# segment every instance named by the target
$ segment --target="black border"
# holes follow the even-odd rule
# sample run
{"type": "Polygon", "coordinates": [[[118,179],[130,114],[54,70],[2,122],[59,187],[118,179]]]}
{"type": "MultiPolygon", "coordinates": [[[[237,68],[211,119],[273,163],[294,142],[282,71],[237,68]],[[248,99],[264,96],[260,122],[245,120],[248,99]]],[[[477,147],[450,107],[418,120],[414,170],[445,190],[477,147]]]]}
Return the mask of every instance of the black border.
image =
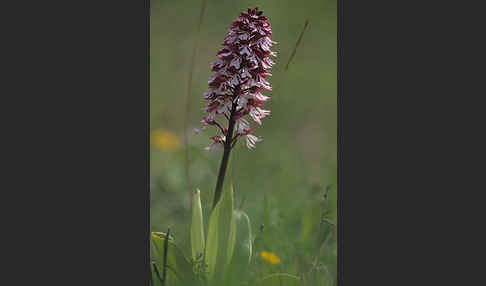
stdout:
{"type": "MultiPolygon", "coordinates": [[[[0,181],[8,183],[0,188],[13,197],[0,200],[15,209],[6,216],[14,227],[10,230],[4,226],[1,231],[14,237],[6,244],[13,252],[4,277],[15,272],[13,268],[18,267],[18,272],[5,285],[149,285],[149,221],[150,217],[149,170],[149,46],[150,1],[90,1],[81,2],[43,3],[11,3],[19,7],[8,8],[11,24],[4,38],[6,45],[12,47],[6,55],[12,60],[4,85],[11,85],[11,90],[4,93],[3,108],[13,111],[8,124],[14,133],[3,132],[2,138],[11,138],[14,144],[4,149],[15,157],[10,163],[5,155],[2,159],[6,171],[0,181]]],[[[8,258],[8,252],[2,252],[2,258],[8,258]]]]}
{"type": "Polygon", "coordinates": [[[146,275],[145,285],[149,285],[151,278],[150,246],[150,202],[151,198],[150,189],[150,18],[151,14],[150,5],[150,0],[144,0],[145,7],[146,27],[146,44],[145,48],[146,52],[145,59],[146,57],[146,66],[145,70],[146,84],[146,98],[147,102],[146,109],[146,156],[147,160],[146,165],[146,187],[145,210],[146,218],[145,231],[146,243],[145,248],[146,262],[145,267],[146,271],[146,275]]]}
{"type": "Polygon", "coordinates": [[[337,0],[337,117],[337,125],[338,123],[337,132],[337,182],[338,186],[337,209],[337,231],[338,235],[337,240],[337,285],[342,286],[343,284],[343,139],[342,135],[343,113],[343,42],[343,0],[337,0]]]}
{"type": "MultiPolygon", "coordinates": [[[[17,36],[3,40],[14,47],[7,55],[14,60],[8,75],[22,75],[18,81],[4,80],[5,85],[11,84],[13,88],[5,93],[5,108],[15,110],[7,122],[13,133],[2,133],[2,138],[14,141],[5,150],[16,158],[2,157],[6,172],[3,177],[5,194],[19,198],[1,200],[18,211],[6,217],[13,230],[3,229],[3,233],[15,236],[7,248],[16,249],[12,259],[21,267],[14,284],[21,284],[58,281],[62,284],[97,285],[104,279],[106,285],[135,285],[148,281],[150,216],[149,171],[149,56],[150,0],[114,3],[99,1],[62,4],[63,13],[44,3],[8,11],[22,11],[12,21],[20,31],[8,31],[17,36]],[[18,100],[19,108],[7,101],[18,100]]],[[[481,134],[471,126],[478,119],[460,122],[461,112],[469,112],[469,107],[445,101],[447,94],[457,97],[463,87],[472,88],[471,71],[463,66],[454,69],[452,57],[459,54],[471,57],[472,52],[452,46],[453,41],[468,48],[472,47],[452,32],[472,34],[473,25],[448,29],[443,34],[438,20],[430,27],[428,10],[435,16],[455,16],[448,23],[460,25],[457,4],[449,14],[443,4],[438,14],[436,7],[406,5],[393,9],[391,2],[347,1],[347,21],[343,20],[344,0],[338,0],[338,10],[338,276],[339,286],[343,285],[344,246],[343,236],[346,229],[347,252],[347,281],[356,280],[356,284],[397,285],[393,281],[417,283],[417,274],[425,275],[434,264],[442,267],[440,273],[459,274],[461,270],[439,263],[462,264],[466,259],[447,259],[431,250],[441,244],[448,255],[455,251],[454,246],[467,246],[471,242],[444,241],[461,238],[451,231],[451,223],[462,230],[466,221],[479,215],[473,214],[461,221],[457,205],[458,193],[467,198],[462,207],[473,209],[471,197],[462,193],[468,189],[480,192],[481,188],[472,185],[467,162],[456,162],[450,152],[460,150],[462,158],[477,158],[477,154],[469,154],[473,140],[450,138],[464,133],[481,134]],[[430,237],[431,231],[441,226],[447,230],[436,237],[430,237]],[[344,61],[344,26],[346,26],[346,61],[344,61]],[[344,74],[346,70],[346,92],[344,96],[344,74]],[[459,120],[453,124],[440,118],[459,120]],[[344,132],[347,144],[344,152],[344,132]],[[464,170],[455,173],[457,166],[464,170]],[[347,197],[344,212],[344,193],[347,197]],[[463,187],[465,180],[471,186],[463,187]],[[434,136],[442,137],[432,142],[434,136]]],[[[467,57],[456,62],[477,62],[467,57]]]]}

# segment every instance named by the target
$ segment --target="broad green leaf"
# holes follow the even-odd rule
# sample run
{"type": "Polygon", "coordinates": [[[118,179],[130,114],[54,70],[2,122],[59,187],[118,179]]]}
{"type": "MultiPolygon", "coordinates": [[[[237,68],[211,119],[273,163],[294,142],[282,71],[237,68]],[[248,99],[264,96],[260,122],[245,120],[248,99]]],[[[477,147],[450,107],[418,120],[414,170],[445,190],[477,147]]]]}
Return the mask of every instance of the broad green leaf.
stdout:
{"type": "MultiPolygon", "coordinates": [[[[172,238],[168,238],[167,263],[167,270],[166,272],[168,285],[182,285],[189,284],[196,280],[192,267],[192,265],[184,256],[181,250],[177,247],[172,238]]],[[[153,259],[161,275],[163,272],[164,245],[166,237],[165,233],[159,232],[153,232],[151,237],[155,250],[155,254],[153,259]]]]}
{"type": "Polygon", "coordinates": [[[235,254],[240,258],[245,260],[249,263],[251,262],[252,250],[252,242],[251,225],[250,220],[247,214],[243,211],[239,210],[235,210],[234,212],[236,219],[236,230],[237,236],[235,245],[236,249],[235,254]]]}
{"type": "Polygon", "coordinates": [[[213,280],[215,273],[222,275],[231,261],[236,237],[235,233],[236,229],[235,225],[236,223],[233,211],[233,189],[232,186],[227,190],[223,192],[222,197],[213,210],[210,216],[206,245],[205,262],[208,266],[209,278],[213,280]]]}
{"type": "Polygon", "coordinates": [[[196,261],[199,255],[202,255],[204,251],[204,237],[203,220],[201,203],[200,196],[200,191],[198,188],[193,197],[192,204],[192,217],[190,235],[191,240],[192,256],[193,261],[196,261]]]}
{"type": "Polygon", "coordinates": [[[296,276],[284,273],[275,273],[277,274],[272,274],[265,277],[256,284],[259,286],[299,286],[301,285],[300,278],[296,276]]]}
{"type": "Polygon", "coordinates": [[[234,251],[236,239],[236,218],[233,211],[232,212],[231,223],[230,242],[229,247],[229,251],[227,255],[227,264],[230,264],[234,251]]]}

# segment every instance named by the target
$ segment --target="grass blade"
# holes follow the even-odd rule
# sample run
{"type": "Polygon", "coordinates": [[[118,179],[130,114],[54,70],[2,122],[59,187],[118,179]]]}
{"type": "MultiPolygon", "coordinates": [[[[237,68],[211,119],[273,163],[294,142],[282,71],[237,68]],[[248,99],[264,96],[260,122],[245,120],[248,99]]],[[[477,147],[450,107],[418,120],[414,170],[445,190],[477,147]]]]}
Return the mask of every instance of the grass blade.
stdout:
{"type": "Polygon", "coordinates": [[[191,192],[192,188],[192,185],[189,170],[189,154],[188,137],[187,130],[191,105],[192,81],[194,69],[195,61],[199,44],[200,32],[204,15],[206,4],[207,0],[202,0],[200,15],[193,47],[190,63],[190,67],[188,77],[187,89],[186,102],[186,107],[184,119],[184,133],[183,141],[184,139],[185,158],[184,165],[185,169],[186,181],[188,190],[191,192]]]}
{"type": "MultiPolygon", "coordinates": [[[[168,249],[168,245],[169,239],[165,239],[164,244],[164,254],[163,258],[162,281],[162,285],[165,286],[166,276],[167,263],[168,249]]],[[[167,235],[167,237],[170,237],[170,228],[168,228],[167,235]]]]}
{"type": "MultiPolygon", "coordinates": [[[[161,277],[159,272],[156,266],[157,265],[153,265],[153,267],[155,271],[156,276],[159,280],[160,281],[163,283],[164,283],[162,277],[161,277]]],[[[153,281],[151,278],[152,283],[153,283],[153,281]]],[[[155,284],[153,284],[151,284],[153,285],[155,284]]]]}
{"type": "Polygon", "coordinates": [[[305,31],[307,29],[309,22],[308,18],[305,23],[304,27],[297,41],[293,51],[292,52],[290,57],[286,65],[285,70],[288,70],[289,65],[296,53],[297,47],[299,46],[305,31]]]}
{"type": "Polygon", "coordinates": [[[184,256],[183,252],[176,245],[173,238],[169,238],[167,234],[159,232],[152,232],[152,241],[155,248],[154,259],[158,268],[162,273],[162,269],[165,269],[165,281],[167,285],[182,284],[184,285],[192,283],[196,278],[194,274],[192,265],[184,256]],[[167,272],[166,268],[174,270],[171,272],[167,272]],[[164,261],[164,256],[166,260],[164,261]]]}

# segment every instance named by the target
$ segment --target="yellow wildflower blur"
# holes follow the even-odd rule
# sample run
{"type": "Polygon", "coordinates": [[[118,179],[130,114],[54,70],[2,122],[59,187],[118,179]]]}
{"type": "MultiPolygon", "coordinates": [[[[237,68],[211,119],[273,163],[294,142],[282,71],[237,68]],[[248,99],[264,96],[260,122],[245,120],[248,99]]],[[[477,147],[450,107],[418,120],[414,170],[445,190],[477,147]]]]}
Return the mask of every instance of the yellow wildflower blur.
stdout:
{"type": "Polygon", "coordinates": [[[263,259],[270,263],[271,264],[280,264],[280,260],[277,255],[271,252],[263,251],[261,253],[262,260],[263,259]]]}
{"type": "Polygon", "coordinates": [[[151,142],[156,148],[164,150],[169,152],[173,152],[177,150],[180,146],[181,145],[180,140],[175,134],[169,131],[161,129],[156,129],[158,130],[153,131],[151,137],[151,142]]]}

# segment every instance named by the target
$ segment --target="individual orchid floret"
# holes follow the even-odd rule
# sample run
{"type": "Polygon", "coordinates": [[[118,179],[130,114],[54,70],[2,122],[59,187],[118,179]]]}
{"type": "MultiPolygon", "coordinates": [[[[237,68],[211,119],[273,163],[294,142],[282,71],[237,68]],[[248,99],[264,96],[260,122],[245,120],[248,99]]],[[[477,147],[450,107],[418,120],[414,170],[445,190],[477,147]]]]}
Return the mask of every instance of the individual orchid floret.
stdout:
{"type": "Polygon", "coordinates": [[[223,147],[224,142],[225,140],[225,136],[223,135],[219,136],[214,136],[210,138],[214,141],[213,142],[211,145],[204,148],[205,150],[210,151],[214,150],[214,149],[223,147]]]}
{"type": "Polygon", "coordinates": [[[250,118],[259,125],[263,124],[262,119],[270,115],[270,110],[263,109],[263,104],[270,98],[261,93],[265,90],[273,90],[267,79],[272,74],[268,71],[275,63],[269,58],[277,54],[269,49],[277,43],[269,38],[272,33],[267,17],[257,8],[243,11],[231,25],[228,33],[223,42],[223,47],[217,54],[218,59],[211,64],[211,70],[216,73],[208,80],[209,89],[204,93],[204,99],[209,101],[207,105],[203,110],[209,114],[202,121],[203,125],[201,129],[196,129],[196,134],[205,129],[210,125],[217,127],[220,135],[212,137],[213,141],[212,145],[204,149],[213,150],[218,146],[232,149],[239,137],[245,137],[247,148],[255,148],[255,143],[263,139],[249,133],[253,130],[245,117],[250,118]],[[217,122],[228,122],[227,127],[224,127],[217,122]]]}

